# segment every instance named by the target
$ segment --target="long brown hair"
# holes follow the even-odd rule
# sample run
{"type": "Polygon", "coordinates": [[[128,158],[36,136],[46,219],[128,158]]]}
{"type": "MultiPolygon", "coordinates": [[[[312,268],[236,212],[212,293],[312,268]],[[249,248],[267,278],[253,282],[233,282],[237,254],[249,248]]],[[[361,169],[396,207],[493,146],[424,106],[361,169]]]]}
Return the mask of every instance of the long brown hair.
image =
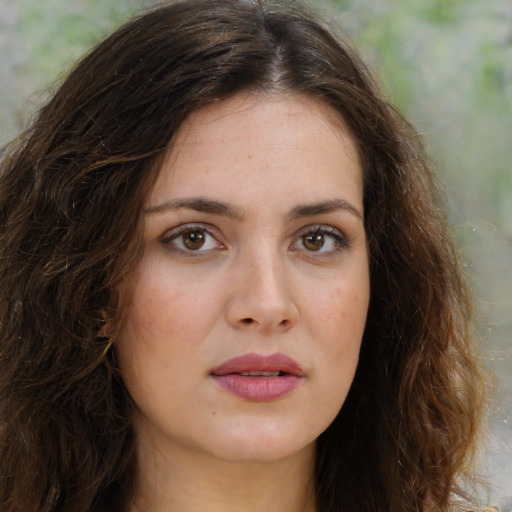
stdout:
{"type": "Polygon", "coordinates": [[[105,320],[119,326],[123,309],[111,289],[140,258],[143,202],[173,135],[190,112],[243,90],[291,92],[318,97],[342,115],[356,139],[363,168],[365,222],[371,257],[371,304],[358,368],[352,388],[339,416],[317,441],[316,489],[319,512],[449,510],[460,491],[457,484],[470,467],[482,402],[480,369],[471,347],[469,299],[449,234],[438,189],[415,131],[380,95],[362,63],[345,42],[307,10],[291,3],[249,2],[238,0],[181,0],[148,13],[122,27],[81,60],[31,126],[4,154],[0,180],[0,504],[1,512],[88,511],[127,511],[132,497],[136,462],[131,414],[132,404],[117,368],[115,351],[101,334],[105,320]]]}

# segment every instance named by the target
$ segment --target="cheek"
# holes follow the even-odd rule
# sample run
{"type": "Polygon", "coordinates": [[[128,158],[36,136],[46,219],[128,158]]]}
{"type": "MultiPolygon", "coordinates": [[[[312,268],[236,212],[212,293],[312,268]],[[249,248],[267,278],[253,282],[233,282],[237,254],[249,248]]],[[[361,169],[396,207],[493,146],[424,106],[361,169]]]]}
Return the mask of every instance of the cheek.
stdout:
{"type": "Polygon", "coordinates": [[[181,330],[182,334],[187,333],[183,325],[192,313],[188,307],[187,297],[170,288],[162,289],[161,285],[157,284],[153,286],[138,287],[133,297],[132,303],[128,312],[124,328],[127,337],[139,337],[147,344],[158,344],[159,340],[173,339],[175,331],[181,330]],[[184,313],[188,310],[188,315],[184,313]]]}
{"type": "Polygon", "coordinates": [[[311,359],[315,361],[314,370],[311,374],[312,393],[309,398],[310,408],[306,415],[306,421],[311,428],[320,428],[320,432],[328,427],[342,408],[352,383],[358,363],[362,337],[365,326],[369,295],[366,286],[355,287],[343,284],[334,286],[324,294],[318,293],[309,296],[310,310],[312,314],[309,318],[309,331],[314,342],[311,359]]]}
{"type": "Polygon", "coordinates": [[[334,287],[322,297],[314,297],[311,303],[315,305],[315,311],[311,320],[316,331],[314,335],[318,349],[317,356],[322,358],[321,367],[326,368],[325,378],[333,385],[333,389],[338,389],[344,393],[350,385],[358,363],[360,348],[366,322],[369,298],[369,290],[365,281],[363,286],[352,287],[349,283],[334,287]]]}
{"type": "MultiPolygon", "coordinates": [[[[197,310],[198,306],[193,295],[177,279],[173,281],[156,272],[141,272],[132,296],[131,303],[128,310],[116,344],[116,353],[118,357],[121,374],[132,397],[139,406],[150,403],[158,404],[161,393],[161,388],[174,379],[179,380],[188,369],[187,364],[194,363],[198,346],[201,342],[203,330],[197,310]],[[161,279],[154,279],[158,275],[161,279]]],[[[165,400],[157,408],[165,405],[165,400]]]]}
{"type": "Polygon", "coordinates": [[[362,286],[353,286],[349,283],[341,286],[335,286],[326,293],[314,295],[310,296],[309,300],[320,327],[328,332],[330,338],[342,338],[348,341],[353,340],[359,342],[363,332],[366,321],[369,301],[369,290],[366,283],[362,286]]]}
{"type": "Polygon", "coordinates": [[[122,367],[127,373],[132,368],[138,372],[142,371],[146,372],[161,370],[163,366],[167,368],[176,361],[186,361],[193,357],[198,348],[204,341],[212,327],[219,317],[219,306],[218,287],[204,286],[203,280],[199,280],[203,285],[198,286],[198,280],[191,276],[178,276],[176,272],[171,272],[159,261],[145,262],[141,265],[135,282],[130,305],[118,339],[117,350],[122,367]]]}
{"type": "Polygon", "coordinates": [[[125,333],[131,336],[135,333],[144,339],[156,343],[163,339],[170,341],[176,339],[177,332],[182,337],[193,337],[195,329],[201,329],[201,311],[206,310],[206,300],[207,294],[202,294],[199,300],[195,284],[179,278],[153,265],[142,270],[136,285],[124,327],[125,333]]]}

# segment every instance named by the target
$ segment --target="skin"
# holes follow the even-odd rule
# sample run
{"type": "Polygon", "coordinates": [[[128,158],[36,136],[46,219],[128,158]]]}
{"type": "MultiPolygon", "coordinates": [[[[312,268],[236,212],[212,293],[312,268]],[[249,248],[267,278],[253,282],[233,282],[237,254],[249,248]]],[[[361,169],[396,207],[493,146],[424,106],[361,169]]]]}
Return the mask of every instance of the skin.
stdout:
{"type": "Polygon", "coordinates": [[[363,182],[354,141],[341,118],[318,100],[298,95],[258,95],[245,93],[195,112],[186,119],[176,136],[146,203],[143,258],[123,285],[134,295],[115,347],[124,381],[137,407],[135,422],[139,454],[139,480],[134,509],[147,511],[238,510],[314,511],[312,480],[316,437],[332,422],[346,398],[357,364],[369,300],[368,250],[363,221],[363,182]],[[211,370],[233,357],[248,353],[288,355],[301,366],[305,374],[291,394],[266,402],[247,401],[224,390],[212,376],[211,370]]]}

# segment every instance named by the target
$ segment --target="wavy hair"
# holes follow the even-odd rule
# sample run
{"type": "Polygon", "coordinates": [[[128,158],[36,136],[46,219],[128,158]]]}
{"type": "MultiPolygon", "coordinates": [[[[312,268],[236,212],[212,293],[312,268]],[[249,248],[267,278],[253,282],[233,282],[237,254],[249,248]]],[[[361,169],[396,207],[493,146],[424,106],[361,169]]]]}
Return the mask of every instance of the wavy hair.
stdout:
{"type": "Polygon", "coordinates": [[[179,0],[150,12],[121,27],[89,53],[76,66],[26,132],[4,151],[0,177],[0,506],[1,512],[127,512],[135,484],[135,436],[131,421],[133,405],[118,371],[115,352],[101,333],[106,320],[119,327],[124,309],[112,290],[141,256],[142,206],[171,140],[187,114],[244,90],[300,94],[318,98],[342,115],[356,141],[363,170],[365,225],[370,250],[371,300],[358,369],[350,393],[339,415],[317,441],[316,489],[319,512],[454,510],[454,498],[462,493],[457,485],[470,469],[482,407],[482,375],[471,345],[471,306],[449,233],[439,192],[416,131],[383,99],[363,64],[343,39],[308,10],[293,3],[232,0],[179,0]]]}

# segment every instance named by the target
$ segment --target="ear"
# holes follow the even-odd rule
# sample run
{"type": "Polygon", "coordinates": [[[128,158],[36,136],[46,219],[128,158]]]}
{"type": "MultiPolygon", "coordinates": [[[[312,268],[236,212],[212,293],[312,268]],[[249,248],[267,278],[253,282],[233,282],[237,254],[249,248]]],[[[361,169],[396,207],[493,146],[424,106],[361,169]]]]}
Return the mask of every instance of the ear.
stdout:
{"type": "Polygon", "coordinates": [[[103,308],[100,312],[104,322],[97,334],[98,339],[99,338],[109,338],[111,335],[110,323],[106,321],[107,317],[106,311],[103,308]]]}

